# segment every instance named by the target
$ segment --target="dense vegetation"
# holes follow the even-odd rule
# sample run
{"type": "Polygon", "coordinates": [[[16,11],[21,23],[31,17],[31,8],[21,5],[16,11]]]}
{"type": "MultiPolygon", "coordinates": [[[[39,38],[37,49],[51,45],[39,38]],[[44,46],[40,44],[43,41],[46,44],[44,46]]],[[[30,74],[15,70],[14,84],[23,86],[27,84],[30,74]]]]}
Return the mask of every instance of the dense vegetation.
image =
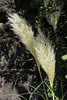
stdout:
{"type": "Polygon", "coordinates": [[[21,100],[53,100],[67,100],[67,2],[66,0],[62,1],[64,0],[23,0],[23,3],[22,0],[14,0],[14,2],[9,4],[10,6],[8,7],[12,10],[5,10],[0,13],[0,19],[2,14],[2,20],[0,20],[0,86],[1,90],[0,91],[0,97],[4,99],[0,99],[2,100],[6,99],[6,97],[8,98],[7,100],[10,100],[10,98],[15,98],[12,96],[17,96],[19,97],[12,100],[20,100],[21,97],[21,100]],[[24,17],[30,25],[31,25],[34,32],[34,37],[36,37],[38,33],[37,28],[40,28],[46,37],[48,37],[52,43],[52,47],[54,48],[55,54],[56,63],[55,68],[55,72],[54,85],[52,90],[50,87],[49,81],[47,75],[44,71],[43,72],[42,65],[40,69],[44,82],[41,81],[39,73],[37,67],[36,63],[33,56],[27,49],[23,43],[20,40],[18,36],[14,34],[14,33],[11,29],[10,22],[8,22],[8,17],[7,19],[8,13],[16,13],[20,16],[24,17]],[[5,87],[7,91],[7,88],[9,84],[11,87],[8,88],[8,93],[6,90],[4,94],[4,91],[5,87]],[[46,91],[47,98],[45,99],[45,91],[46,91]],[[43,84],[45,85],[45,90],[44,89],[43,84]],[[5,16],[4,19],[3,21],[3,16],[5,16]],[[11,94],[11,97],[8,97],[8,95],[10,96],[11,94]],[[54,23],[57,22],[56,24],[54,23]],[[6,95],[5,97],[3,96],[6,95]],[[53,97],[54,94],[54,99],[53,97]],[[6,83],[7,85],[5,85],[6,83]],[[60,13],[57,13],[58,12],[60,13]],[[15,94],[17,95],[14,95],[15,94]]]}

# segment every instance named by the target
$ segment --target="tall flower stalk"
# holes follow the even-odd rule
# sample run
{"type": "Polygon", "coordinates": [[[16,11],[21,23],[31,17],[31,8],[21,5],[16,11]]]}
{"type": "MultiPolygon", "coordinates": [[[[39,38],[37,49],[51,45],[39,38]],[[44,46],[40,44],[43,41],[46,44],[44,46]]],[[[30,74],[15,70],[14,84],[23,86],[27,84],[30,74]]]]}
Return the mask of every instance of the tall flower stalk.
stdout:
{"type": "MultiPolygon", "coordinates": [[[[33,33],[32,28],[29,24],[28,26],[27,23],[25,19],[24,18],[20,18],[17,14],[9,14],[8,20],[11,22],[12,29],[16,35],[18,35],[22,43],[24,43],[27,48],[31,53],[34,57],[36,61],[36,62],[39,72],[41,79],[42,83],[43,81],[43,80],[40,69],[40,65],[41,65],[43,69],[46,73],[49,79],[51,88],[53,88],[53,84],[55,72],[55,57],[54,50],[51,45],[49,39],[45,37],[43,33],[42,33],[40,29],[38,29],[39,35],[38,33],[37,37],[34,37],[34,31],[33,33]]],[[[48,100],[47,96],[46,91],[45,92],[46,100],[48,100]]],[[[43,84],[44,91],[45,89],[45,87],[43,84]]]]}

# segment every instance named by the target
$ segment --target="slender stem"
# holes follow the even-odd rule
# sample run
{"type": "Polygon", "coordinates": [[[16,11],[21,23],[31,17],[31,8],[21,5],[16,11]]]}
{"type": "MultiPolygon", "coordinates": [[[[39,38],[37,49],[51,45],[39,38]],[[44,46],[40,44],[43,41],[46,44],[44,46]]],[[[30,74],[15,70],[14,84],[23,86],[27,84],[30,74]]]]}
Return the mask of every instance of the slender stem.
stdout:
{"type": "Polygon", "coordinates": [[[52,94],[53,100],[54,100],[54,94],[52,89],[52,94]]]}
{"type": "MultiPolygon", "coordinates": [[[[42,75],[40,69],[40,65],[36,59],[36,62],[38,69],[41,80],[43,82],[43,80],[42,75]]],[[[43,84],[43,86],[45,94],[46,100],[48,100],[48,98],[46,92],[45,86],[44,83],[43,84]]]]}

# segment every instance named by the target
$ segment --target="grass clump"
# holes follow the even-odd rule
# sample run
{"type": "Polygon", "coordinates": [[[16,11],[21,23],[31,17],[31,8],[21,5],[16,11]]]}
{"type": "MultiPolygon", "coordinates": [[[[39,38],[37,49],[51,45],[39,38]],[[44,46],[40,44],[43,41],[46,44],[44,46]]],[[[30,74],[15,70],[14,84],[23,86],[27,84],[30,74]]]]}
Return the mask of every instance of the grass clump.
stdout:
{"type": "MultiPolygon", "coordinates": [[[[29,25],[27,23],[25,19],[20,17],[16,14],[9,14],[8,20],[9,19],[11,23],[12,29],[16,35],[18,35],[22,43],[24,43],[27,48],[32,54],[34,57],[36,61],[36,62],[39,72],[41,79],[42,83],[43,81],[40,69],[40,65],[41,65],[43,69],[46,73],[49,79],[51,88],[53,88],[53,84],[55,73],[55,56],[54,49],[51,44],[49,39],[45,37],[43,33],[42,33],[40,29],[38,29],[38,33],[40,33],[36,36],[38,37],[34,37],[34,32],[32,31],[32,27],[29,25]]],[[[46,100],[48,100],[47,95],[46,93],[44,83],[43,86],[45,92],[46,100]]],[[[54,100],[54,96],[53,95],[53,100],[54,100]]]]}

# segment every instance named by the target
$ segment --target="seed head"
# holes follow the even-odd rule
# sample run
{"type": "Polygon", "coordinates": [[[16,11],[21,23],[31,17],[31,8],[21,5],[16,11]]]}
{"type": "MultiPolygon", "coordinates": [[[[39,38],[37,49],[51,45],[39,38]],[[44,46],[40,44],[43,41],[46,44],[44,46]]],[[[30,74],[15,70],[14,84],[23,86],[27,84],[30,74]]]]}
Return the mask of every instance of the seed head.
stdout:
{"type": "Polygon", "coordinates": [[[55,56],[54,49],[52,47],[50,42],[48,38],[47,39],[45,35],[44,37],[44,34],[40,31],[42,30],[38,29],[39,34],[38,35],[35,39],[35,49],[37,57],[38,60],[40,65],[41,65],[43,69],[46,73],[48,76],[50,83],[51,87],[53,87],[53,83],[55,74],[55,56]]]}
{"type": "Polygon", "coordinates": [[[25,19],[21,17],[21,19],[17,14],[13,13],[15,14],[9,14],[10,18],[9,16],[8,19],[11,23],[12,29],[16,35],[18,35],[22,43],[24,43],[24,44],[31,53],[35,56],[34,42],[34,32],[32,31],[32,27],[29,25],[27,23],[25,19]]]}

